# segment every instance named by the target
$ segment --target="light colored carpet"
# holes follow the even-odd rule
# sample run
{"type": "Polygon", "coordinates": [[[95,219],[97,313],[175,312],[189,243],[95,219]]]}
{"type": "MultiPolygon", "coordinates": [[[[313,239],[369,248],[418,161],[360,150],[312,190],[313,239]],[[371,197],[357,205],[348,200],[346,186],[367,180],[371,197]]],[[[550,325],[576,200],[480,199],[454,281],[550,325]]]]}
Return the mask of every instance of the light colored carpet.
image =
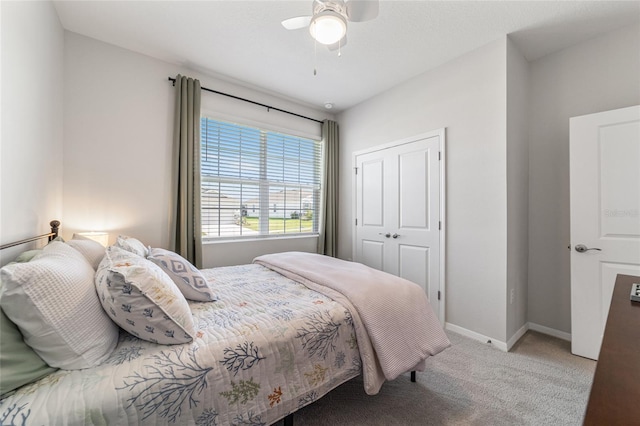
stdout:
{"type": "Polygon", "coordinates": [[[452,332],[447,333],[453,345],[442,353],[429,359],[426,371],[417,373],[417,383],[411,383],[408,374],[386,383],[378,395],[366,396],[360,377],[343,384],[319,400],[295,413],[294,425],[481,425],[581,425],[595,368],[595,362],[570,354],[570,343],[529,330],[508,354],[486,344],[472,340],[452,332]]]}

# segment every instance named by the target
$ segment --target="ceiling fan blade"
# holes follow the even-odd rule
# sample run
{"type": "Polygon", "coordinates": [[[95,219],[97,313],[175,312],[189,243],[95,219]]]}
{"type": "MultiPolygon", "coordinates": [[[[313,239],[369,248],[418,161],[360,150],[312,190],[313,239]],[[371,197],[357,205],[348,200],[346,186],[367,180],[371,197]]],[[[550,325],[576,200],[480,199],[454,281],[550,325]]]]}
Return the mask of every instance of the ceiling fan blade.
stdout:
{"type": "Polygon", "coordinates": [[[353,22],[361,22],[371,20],[378,16],[379,8],[379,0],[348,0],[345,2],[348,19],[353,22]]]}
{"type": "Polygon", "coordinates": [[[344,47],[347,43],[347,36],[345,33],[345,35],[340,41],[333,44],[327,46],[330,51],[334,51],[344,47]]]}
{"type": "Polygon", "coordinates": [[[298,17],[290,18],[283,21],[282,22],[283,27],[288,30],[294,30],[303,28],[308,27],[311,21],[312,16],[300,16],[298,17]]]}

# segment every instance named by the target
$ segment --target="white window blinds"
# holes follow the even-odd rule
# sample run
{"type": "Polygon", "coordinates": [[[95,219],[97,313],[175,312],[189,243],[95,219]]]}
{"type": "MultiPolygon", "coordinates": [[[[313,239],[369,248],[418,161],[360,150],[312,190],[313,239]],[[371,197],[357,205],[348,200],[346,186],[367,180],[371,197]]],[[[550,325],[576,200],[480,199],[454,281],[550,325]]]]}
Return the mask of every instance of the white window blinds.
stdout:
{"type": "Polygon", "coordinates": [[[321,142],[260,129],[248,126],[201,117],[202,238],[234,238],[280,236],[284,234],[315,234],[318,230],[322,152],[321,142]]]}

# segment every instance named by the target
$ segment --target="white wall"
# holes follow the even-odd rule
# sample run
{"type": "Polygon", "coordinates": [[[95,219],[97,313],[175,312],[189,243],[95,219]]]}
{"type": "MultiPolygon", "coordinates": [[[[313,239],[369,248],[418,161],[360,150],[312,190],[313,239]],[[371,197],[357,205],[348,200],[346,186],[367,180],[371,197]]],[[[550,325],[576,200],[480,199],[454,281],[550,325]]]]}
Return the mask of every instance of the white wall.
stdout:
{"type": "MultiPolygon", "coordinates": [[[[165,248],[169,243],[169,223],[172,131],[173,127],[174,90],[167,78],[179,73],[200,79],[202,86],[243,97],[322,120],[333,116],[272,95],[198,73],[181,66],[165,62],[73,33],[65,32],[64,171],[64,235],[83,230],[103,230],[109,232],[112,242],[119,233],[135,236],[147,244],[165,248]]],[[[203,92],[202,97],[203,112],[225,118],[247,117],[248,124],[270,122],[275,129],[295,127],[297,134],[320,137],[320,125],[231,99],[203,92]]],[[[245,244],[207,244],[203,251],[203,266],[208,267],[221,265],[233,258],[234,263],[250,263],[254,255],[282,249],[283,242],[258,241],[245,244]]],[[[315,252],[315,238],[289,240],[289,250],[308,250],[312,245],[315,252]]]]}
{"type": "MultiPolygon", "coordinates": [[[[0,196],[0,243],[6,243],[49,232],[49,221],[62,217],[63,179],[62,175],[63,131],[62,123],[63,115],[63,30],[51,2],[0,2],[1,28],[1,83],[0,196]]],[[[20,251],[38,245],[31,244],[0,252],[0,265],[7,263],[20,251]]]]}
{"type": "Polygon", "coordinates": [[[505,37],[402,84],[340,114],[340,166],[339,257],[350,258],[352,254],[352,178],[351,161],[353,152],[443,127],[447,128],[447,192],[446,243],[447,247],[446,322],[506,342],[506,263],[507,255],[506,114],[506,41],[505,37]]]}
{"type": "Polygon", "coordinates": [[[570,333],[570,252],[567,247],[570,243],[578,244],[570,241],[569,204],[569,117],[640,104],[640,26],[635,25],[621,29],[542,58],[531,63],[531,86],[529,220],[529,249],[528,316],[530,322],[566,333],[570,333]]]}
{"type": "Polygon", "coordinates": [[[204,268],[223,266],[238,265],[250,263],[257,256],[268,253],[276,253],[290,251],[317,252],[317,237],[295,237],[291,238],[277,238],[266,241],[253,240],[251,241],[217,243],[205,244],[203,247],[204,268]]]}
{"type": "Polygon", "coordinates": [[[65,31],[65,75],[64,208],[63,230],[65,237],[76,231],[97,230],[110,232],[112,243],[118,233],[135,236],[147,244],[162,247],[169,243],[168,218],[170,201],[171,151],[173,100],[171,86],[166,77],[175,73],[174,66],[65,31]]]}
{"type": "Polygon", "coordinates": [[[530,79],[529,64],[511,40],[507,41],[507,144],[506,148],[507,162],[507,291],[506,305],[507,309],[507,343],[512,344],[519,336],[517,331],[526,331],[527,317],[528,244],[528,204],[529,162],[528,147],[530,79]]]}

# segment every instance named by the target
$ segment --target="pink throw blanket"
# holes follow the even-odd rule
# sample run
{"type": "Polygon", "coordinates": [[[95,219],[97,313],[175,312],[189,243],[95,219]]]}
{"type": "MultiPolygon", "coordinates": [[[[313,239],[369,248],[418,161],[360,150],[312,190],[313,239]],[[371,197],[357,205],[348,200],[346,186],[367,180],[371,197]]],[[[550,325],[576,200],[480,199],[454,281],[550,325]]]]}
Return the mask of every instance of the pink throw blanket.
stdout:
{"type": "Polygon", "coordinates": [[[282,253],[259,256],[254,261],[331,298],[342,304],[351,311],[363,365],[363,372],[365,391],[371,395],[378,393],[385,379],[392,380],[404,372],[415,370],[424,371],[425,359],[449,347],[450,343],[433,311],[423,290],[417,284],[390,274],[356,263],[316,254],[299,252],[282,253]]]}

